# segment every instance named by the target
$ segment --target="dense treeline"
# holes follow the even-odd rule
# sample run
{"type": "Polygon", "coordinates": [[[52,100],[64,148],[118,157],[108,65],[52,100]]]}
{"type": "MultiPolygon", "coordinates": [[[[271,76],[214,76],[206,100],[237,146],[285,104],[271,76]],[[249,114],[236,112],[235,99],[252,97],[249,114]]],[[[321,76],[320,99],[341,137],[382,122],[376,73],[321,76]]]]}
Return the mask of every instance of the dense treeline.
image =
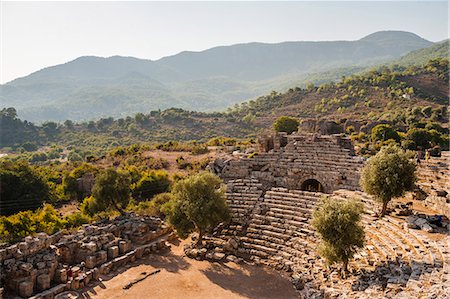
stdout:
{"type": "MultiPolygon", "coordinates": [[[[336,83],[325,83],[319,86],[307,85],[305,89],[296,87],[283,94],[275,92],[263,97],[240,104],[222,113],[202,113],[173,108],[162,111],[158,110],[118,119],[104,118],[94,121],[75,123],[69,120],[62,123],[48,122],[37,125],[18,119],[14,108],[6,108],[1,111],[0,147],[16,151],[33,151],[38,147],[56,145],[76,151],[72,155],[72,159],[82,158],[91,154],[98,155],[120,145],[127,146],[136,143],[198,140],[203,143],[215,136],[227,136],[237,138],[249,137],[254,138],[258,135],[259,131],[269,127],[278,116],[285,115],[302,118],[323,118],[339,120],[349,120],[383,121],[395,126],[411,128],[411,121],[428,123],[430,121],[442,124],[448,120],[445,111],[448,101],[448,59],[435,59],[420,67],[395,65],[390,68],[382,67],[363,74],[349,76],[336,83]],[[421,116],[417,109],[424,112],[421,116]]],[[[33,159],[37,161],[45,157],[37,155],[33,159]]]]}

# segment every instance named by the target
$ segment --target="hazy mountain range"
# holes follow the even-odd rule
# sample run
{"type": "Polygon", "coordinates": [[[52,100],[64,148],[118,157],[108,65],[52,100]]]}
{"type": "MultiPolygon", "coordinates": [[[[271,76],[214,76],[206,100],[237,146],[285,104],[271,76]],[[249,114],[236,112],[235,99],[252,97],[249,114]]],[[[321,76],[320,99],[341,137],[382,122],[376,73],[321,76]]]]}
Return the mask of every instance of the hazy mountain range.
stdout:
{"type": "MultiPolygon", "coordinates": [[[[412,33],[397,31],[384,31],[374,33],[356,41],[288,42],[274,44],[254,43],[215,47],[201,52],[184,52],[154,61],[129,57],[114,56],[107,58],[90,56],[80,57],[67,63],[46,68],[0,86],[0,99],[3,107],[15,106],[21,118],[31,121],[56,120],[85,120],[108,116],[119,117],[152,110],[174,107],[203,111],[221,110],[240,102],[265,94],[273,90],[281,90],[311,81],[322,81],[331,80],[365,67],[398,59],[406,54],[416,50],[423,51],[415,56],[425,57],[438,46],[412,33]]],[[[414,61],[414,57],[406,61],[414,61]]]]}

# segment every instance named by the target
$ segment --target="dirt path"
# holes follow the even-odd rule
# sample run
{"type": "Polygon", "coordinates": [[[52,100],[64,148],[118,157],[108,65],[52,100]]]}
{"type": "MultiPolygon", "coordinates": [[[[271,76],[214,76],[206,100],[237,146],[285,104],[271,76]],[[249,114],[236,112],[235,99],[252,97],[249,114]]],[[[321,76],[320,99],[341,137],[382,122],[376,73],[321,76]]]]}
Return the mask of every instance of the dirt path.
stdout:
{"type": "Polygon", "coordinates": [[[166,299],[173,298],[256,298],[298,298],[290,282],[278,273],[264,267],[229,263],[223,264],[192,260],[183,256],[182,244],[179,244],[163,255],[153,255],[130,268],[124,270],[119,274],[106,279],[97,286],[84,293],[84,298],[162,298],[166,299]],[[123,286],[137,278],[142,277],[142,272],[149,273],[158,269],[162,271],[134,285],[129,290],[123,290],[123,286]]]}

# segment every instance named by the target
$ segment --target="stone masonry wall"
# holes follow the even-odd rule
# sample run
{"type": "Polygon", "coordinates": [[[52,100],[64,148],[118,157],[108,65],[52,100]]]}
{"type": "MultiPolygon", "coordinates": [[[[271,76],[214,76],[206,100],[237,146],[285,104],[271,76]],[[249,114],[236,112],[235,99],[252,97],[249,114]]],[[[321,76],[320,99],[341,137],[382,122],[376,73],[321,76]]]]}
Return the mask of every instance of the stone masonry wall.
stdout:
{"type": "Polygon", "coordinates": [[[165,238],[170,232],[170,228],[163,223],[159,218],[147,217],[128,216],[117,218],[113,221],[107,221],[85,226],[77,232],[70,234],[62,231],[50,236],[40,233],[33,237],[29,236],[19,243],[0,249],[0,280],[6,296],[19,296],[23,298],[52,298],[57,294],[67,290],[74,290],[81,289],[91,281],[96,280],[102,275],[159,249],[165,246],[165,238]]]}
{"type": "Polygon", "coordinates": [[[252,157],[226,161],[225,165],[219,169],[213,165],[213,169],[226,181],[242,178],[251,178],[260,182],[265,190],[274,187],[280,187],[301,190],[304,182],[310,179],[316,180],[322,185],[324,193],[329,193],[339,189],[359,190],[359,172],[363,164],[364,158],[354,156],[354,152],[350,140],[336,135],[330,136],[308,135],[289,135],[285,146],[278,147],[266,153],[261,153],[252,157]]]}

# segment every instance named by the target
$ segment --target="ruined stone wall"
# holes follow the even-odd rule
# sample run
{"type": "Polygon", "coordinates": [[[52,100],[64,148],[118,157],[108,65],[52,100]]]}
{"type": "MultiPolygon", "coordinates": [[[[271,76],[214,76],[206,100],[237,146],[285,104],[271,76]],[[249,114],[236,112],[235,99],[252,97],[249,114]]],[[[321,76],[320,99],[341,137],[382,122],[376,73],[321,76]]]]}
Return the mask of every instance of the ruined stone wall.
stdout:
{"type": "Polygon", "coordinates": [[[83,287],[100,276],[137,259],[148,253],[156,251],[163,246],[165,241],[164,236],[170,233],[170,229],[159,218],[130,216],[110,221],[85,226],[75,233],[60,232],[50,236],[40,233],[33,237],[29,236],[19,243],[0,249],[0,280],[5,293],[11,296],[16,295],[27,298],[35,294],[34,298],[52,298],[56,294],[66,290],[75,290],[83,287]]]}
{"type": "Polygon", "coordinates": [[[276,146],[278,142],[273,142],[276,148],[266,153],[261,153],[250,158],[244,158],[237,160],[231,160],[219,171],[219,175],[226,181],[242,178],[251,178],[260,182],[266,190],[272,187],[281,187],[300,190],[304,182],[311,179],[316,180],[323,186],[323,192],[330,193],[338,189],[359,190],[359,173],[363,163],[363,159],[354,155],[353,147],[350,140],[339,136],[297,135],[289,135],[285,146],[276,146]]]}

